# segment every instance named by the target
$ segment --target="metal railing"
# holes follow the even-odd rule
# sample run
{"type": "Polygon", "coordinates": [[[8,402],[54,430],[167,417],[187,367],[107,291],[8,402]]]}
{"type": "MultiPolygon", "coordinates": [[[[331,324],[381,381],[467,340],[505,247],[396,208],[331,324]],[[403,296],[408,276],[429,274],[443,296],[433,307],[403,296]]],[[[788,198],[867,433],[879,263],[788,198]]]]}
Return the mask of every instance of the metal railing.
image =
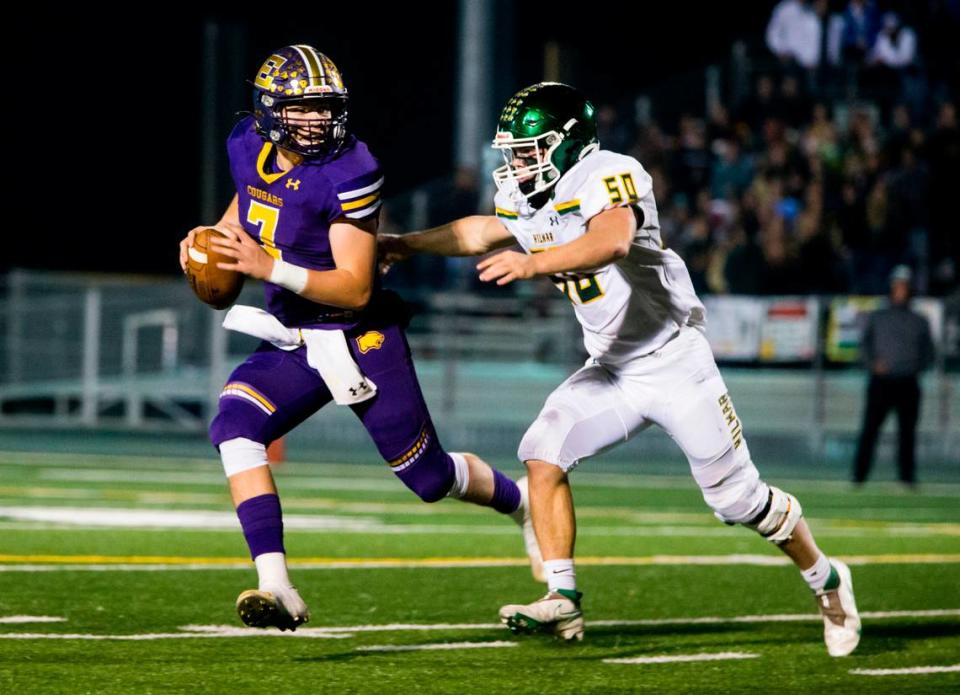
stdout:
{"type": "MultiPolygon", "coordinates": [[[[185,282],[175,279],[85,276],[15,271],[0,281],[0,427],[41,426],[201,432],[215,412],[220,389],[232,368],[257,345],[255,339],[221,329],[222,314],[197,302],[185,282]]],[[[424,310],[414,318],[408,333],[425,395],[443,429],[454,432],[459,441],[504,439],[504,448],[512,448],[547,396],[585,357],[579,328],[564,298],[495,298],[444,292],[417,298],[424,310]]],[[[829,454],[839,437],[848,443],[859,427],[864,380],[861,370],[827,361],[822,320],[823,300],[803,300],[815,303],[819,330],[813,356],[784,366],[756,361],[728,363],[723,370],[740,415],[752,435],[790,436],[814,456],[829,454]]],[[[948,461],[960,452],[960,394],[957,374],[949,371],[942,349],[935,369],[926,375],[921,440],[929,453],[948,461]]],[[[344,438],[343,418],[352,419],[346,408],[329,408],[336,413],[309,422],[318,438],[344,438]]],[[[239,302],[260,305],[260,291],[250,283],[239,302]]],[[[957,327],[941,325],[935,334],[957,336],[957,327]]]]}

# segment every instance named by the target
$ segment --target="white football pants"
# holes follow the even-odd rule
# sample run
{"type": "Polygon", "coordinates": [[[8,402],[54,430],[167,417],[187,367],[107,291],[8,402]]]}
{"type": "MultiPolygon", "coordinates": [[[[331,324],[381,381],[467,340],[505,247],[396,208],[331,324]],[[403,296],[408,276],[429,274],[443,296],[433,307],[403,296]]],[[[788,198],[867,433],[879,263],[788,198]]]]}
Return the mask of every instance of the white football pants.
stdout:
{"type": "Polygon", "coordinates": [[[680,446],[688,460],[693,475],[704,494],[705,500],[724,522],[747,522],[762,511],[770,492],[752,462],[741,426],[705,336],[695,328],[682,328],[677,336],[656,352],[615,367],[590,361],[551,393],[538,416],[524,436],[517,452],[521,461],[542,460],[569,471],[581,461],[625,441],[652,424],[658,425],[680,446]]]}

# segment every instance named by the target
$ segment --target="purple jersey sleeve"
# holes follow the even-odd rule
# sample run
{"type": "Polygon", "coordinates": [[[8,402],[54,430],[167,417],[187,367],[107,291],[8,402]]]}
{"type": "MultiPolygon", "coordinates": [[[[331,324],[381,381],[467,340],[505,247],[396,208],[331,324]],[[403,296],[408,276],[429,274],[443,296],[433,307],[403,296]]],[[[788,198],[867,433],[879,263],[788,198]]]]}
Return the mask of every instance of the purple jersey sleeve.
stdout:
{"type": "Polygon", "coordinates": [[[332,223],[337,220],[350,221],[358,221],[373,218],[378,215],[381,204],[381,190],[384,178],[377,161],[369,152],[363,143],[357,142],[341,168],[331,169],[330,176],[331,187],[330,212],[331,216],[328,222],[332,223]]]}

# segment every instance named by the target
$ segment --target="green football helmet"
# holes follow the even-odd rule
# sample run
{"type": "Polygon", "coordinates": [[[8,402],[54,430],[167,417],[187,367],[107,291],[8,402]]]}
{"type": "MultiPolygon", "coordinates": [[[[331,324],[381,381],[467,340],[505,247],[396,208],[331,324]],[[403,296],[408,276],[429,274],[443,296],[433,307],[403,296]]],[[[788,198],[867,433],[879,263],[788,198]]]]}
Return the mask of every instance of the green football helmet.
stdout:
{"type": "Polygon", "coordinates": [[[507,102],[500,116],[497,132],[492,147],[502,152],[506,164],[493,172],[493,178],[499,190],[512,193],[517,192],[524,198],[529,198],[549,189],[578,161],[599,147],[594,106],[577,90],[565,84],[550,82],[542,82],[521,90],[507,102]]]}

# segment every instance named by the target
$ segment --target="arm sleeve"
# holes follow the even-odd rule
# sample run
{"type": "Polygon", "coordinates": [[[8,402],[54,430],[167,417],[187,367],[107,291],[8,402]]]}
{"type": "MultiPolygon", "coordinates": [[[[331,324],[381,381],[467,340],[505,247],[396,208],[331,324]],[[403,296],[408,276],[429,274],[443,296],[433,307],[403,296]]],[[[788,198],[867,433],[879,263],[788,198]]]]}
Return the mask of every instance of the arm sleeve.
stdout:
{"type": "Polygon", "coordinates": [[[375,166],[365,173],[343,181],[336,182],[333,186],[333,194],[330,200],[330,222],[337,220],[358,221],[372,218],[378,215],[382,203],[381,194],[384,178],[379,166],[375,166]]]}
{"type": "Polygon", "coordinates": [[[581,214],[586,221],[606,210],[618,207],[633,206],[641,206],[641,201],[648,198],[652,190],[652,179],[637,161],[628,157],[621,157],[618,161],[612,162],[591,172],[577,194],[581,214]]]}

